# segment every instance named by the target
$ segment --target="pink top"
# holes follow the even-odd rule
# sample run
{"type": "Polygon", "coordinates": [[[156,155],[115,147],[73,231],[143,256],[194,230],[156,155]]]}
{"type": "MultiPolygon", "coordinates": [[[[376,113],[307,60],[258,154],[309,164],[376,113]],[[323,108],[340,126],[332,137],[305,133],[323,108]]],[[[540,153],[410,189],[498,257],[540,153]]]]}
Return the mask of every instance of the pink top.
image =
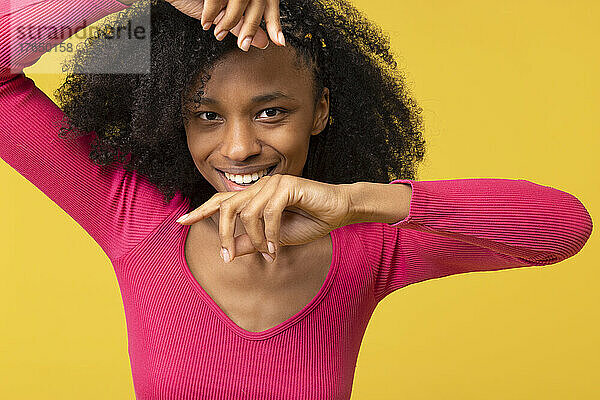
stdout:
{"type": "MultiPolygon", "coordinates": [[[[9,21],[21,25],[51,21],[57,26],[74,26],[84,20],[89,23],[127,7],[114,0],[12,0],[12,12],[2,3],[0,15],[0,157],[56,203],[89,233],[111,260],[121,289],[128,332],[128,349],[137,399],[349,399],[358,352],[364,332],[377,303],[394,291],[413,283],[460,273],[554,264],[575,255],[585,244],[592,231],[592,218],[578,199],[569,193],[523,180],[495,179],[465,179],[430,181],[398,180],[390,182],[413,185],[409,216],[394,224],[369,222],[344,226],[331,232],[333,251],[330,269],[318,294],[293,317],[263,332],[248,332],[233,323],[195,280],[186,263],[183,249],[189,228],[174,221],[190,210],[188,200],[179,194],[167,205],[156,187],[136,173],[126,172],[121,164],[103,169],[88,160],[89,145],[93,133],[71,142],[57,137],[61,110],[22,73],[11,75],[7,69],[9,21]]],[[[18,58],[22,66],[32,65],[41,55],[27,53],[18,58]]]]}

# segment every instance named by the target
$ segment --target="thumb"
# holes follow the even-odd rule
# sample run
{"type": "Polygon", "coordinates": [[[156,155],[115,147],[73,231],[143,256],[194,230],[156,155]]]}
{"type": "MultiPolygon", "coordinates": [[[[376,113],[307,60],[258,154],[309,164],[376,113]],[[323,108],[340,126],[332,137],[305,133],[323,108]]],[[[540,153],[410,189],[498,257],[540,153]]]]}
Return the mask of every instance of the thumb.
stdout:
{"type": "Polygon", "coordinates": [[[248,234],[244,233],[244,234],[234,237],[234,250],[235,254],[230,256],[238,257],[239,256],[255,253],[260,251],[254,247],[253,243],[252,243],[248,234]]]}
{"type": "MultiPolygon", "coordinates": [[[[251,43],[251,45],[261,49],[265,49],[268,46],[269,42],[267,35],[260,26],[258,27],[256,32],[251,43]]],[[[245,17],[242,15],[237,25],[230,30],[231,33],[238,37],[241,31],[242,26],[244,25],[245,17]]]]}

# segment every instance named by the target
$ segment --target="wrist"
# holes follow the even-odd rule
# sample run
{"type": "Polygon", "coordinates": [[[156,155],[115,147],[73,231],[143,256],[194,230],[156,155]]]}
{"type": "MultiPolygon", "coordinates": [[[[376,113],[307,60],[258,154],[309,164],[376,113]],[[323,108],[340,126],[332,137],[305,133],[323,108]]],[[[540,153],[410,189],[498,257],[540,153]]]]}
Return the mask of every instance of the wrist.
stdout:
{"type": "Polygon", "coordinates": [[[412,188],[410,184],[397,183],[395,184],[388,184],[368,182],[355,182],[357,183],[347,184],[350,214],[348,219],[350,224],[365,222],[394,223],[405,219],[409,213],[412,194],[412,188]]]}

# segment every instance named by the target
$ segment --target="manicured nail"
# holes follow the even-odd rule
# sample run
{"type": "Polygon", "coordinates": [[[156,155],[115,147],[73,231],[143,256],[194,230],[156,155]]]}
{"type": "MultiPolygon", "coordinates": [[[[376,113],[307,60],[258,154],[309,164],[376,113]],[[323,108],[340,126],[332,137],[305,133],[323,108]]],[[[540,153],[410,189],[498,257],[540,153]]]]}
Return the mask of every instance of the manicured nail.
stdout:
{"type": "Polygon", "coordinates": [[[212,24],[209,20],[208,22],[206,22],[202,25],[204,30],[208,30],[212,24]]]}
{"type": "Polygon", "coordinates": [[[181,216],[181,217],[176,220],[176,222],[180,223],[187,219],[189,215],[189,213],[187,214],[185,214],[181,216]]]}
{"type": "Polygon", "coordinates": [[[221,40],[226,36],[228,32],[227,30],[224,30],[222,31],[217,34],[216,35],[217,40],[221,40]]]}
{"type": "Polygon", "coordinates": [[[266,253],[262,253],[261,251],[261,253],[266,260],[271,263],[272,261],[273,263],[273,258],[269,255],[266,253]]]}
{"type": "Polygon", "coordinates": [[[269,241],[268,244],[268,248],[270,253],[275,253],[275,247],[273,243],[269,241]]]}
{"type": "Polygon", "coordinates": [[[280,31],[278,34],[278,40],[284,47],[285,45],[285,39],[283,33],[280,31]]]}
{"type": "Polygon", "coordinates": [[[225,263],[228,263],[230,260],[230,258],[228,250],[226,248],[222,248],[221,251],[222,257],[225,263]]]}
{"type": "Polygon", "coordinates": [[[248,51],[248,50],[250,46],[252,41],[252,37],[246,37],[243,41],[240,47],[244,51],[248,51]]]}

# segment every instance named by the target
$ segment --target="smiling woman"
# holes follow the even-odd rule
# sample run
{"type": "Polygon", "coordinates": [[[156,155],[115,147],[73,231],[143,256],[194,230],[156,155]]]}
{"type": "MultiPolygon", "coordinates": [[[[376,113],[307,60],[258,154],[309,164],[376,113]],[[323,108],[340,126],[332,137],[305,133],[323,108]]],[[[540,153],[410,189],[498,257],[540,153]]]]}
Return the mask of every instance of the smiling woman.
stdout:
{"type": "MultiPolygon", "coordinates": [[[[70,64],[74,69],[57,92],[60,110],[22,72],[23,66],[33,64],[41,54],[28,44],[15,53],[8,40],[0,41],[0,106],[9,112],[0,114],[0,157],[76,220],[109,257],[119,284],[127,323],[128,351],[137,399],[349,399],[362,338],[376,306],[392,292],[415,283],[454,274],[556,264],[578,253],[592,233],[592,218],[578,199],[569,193],[523,180],[498,179],[414,180],[416,168],[424,153],[419,106],[408,95],[383,33],[346,1],[289,0],[280,4],[285,47],[273,25],[263,26],[280,45],[239,49],[245,27],[221,41],[201,27],[198,11],[200,2],[216,16],[220,2],[203,2],[150,0],[127,8],[116,0],[16,2],[17,7],[0,17],[1,37],[11,38],[9,26],[26,26],[50,19],[65,30],[80,20],[91,22],[116,11],[124,11],[77,51],[70,64]],[[141,15],[151,17],[150,70],[135,74],[81,73],[110,67],[113,62],[136,65],[147,56],[106,38],[112,28],[141,15]]],[[[233,28],[232,10],[256,13],[256,3],[231,1],[218,23],[233,28]]]]}
{"type": "MultiPolygon", "coordinates": [[[[131,7],[120,15],[123,22],[139,14],[151,13],[150,73],[133,75],[105,74],[70,74],[56,94],[59,104],[74,128],[63,130],[62,136],[72,136],[75,129],[83,132],[96,131],[98,138],[92,144],[91,159],[101,166],[129,157],[125,167],[143,174],[163,192],[168,202],[179,190],[196,208],[224,187],[214,168],[240,174],[240,167],[256,169],[277,164],[276,173],[285,173],[334,184],[364,181],[388,183],[390,178],[415,178],[417,163],[424,158],[425,144],[421,131],[420,109],[404,90],[404,79],[398,70],[387,40],[381,31],[347,2],[292,1],[280,3],[281,24],[286,33],[286,47],[271,43],[263,52],[253,46],[248,52],[239,51],[235,35],[229,35],[219,42],[210,31],[203,31],[199,20],[182,13],[165,1],[151,1],[151,7],[131,7]],[[220,138],[227,138],[219,151],[234,157],[226,161],[213,150],[220,138]],[[268,131],[271,144],[260,146],[268,131]],[[280,108],[278,117],[266,108],[280,108]]],[[[142,64],[147,55],[106,40],[90,40],[88,46],[73,57],[70,64],[74,70],[109,70],[117,58],[124,65],[142,64]]]]}
{"type": "Polygon", "coordinates": [[[292,47],[270,46],[262,51],[252,51],[248,53],[234,52],[226,55],[214,66],[205,73],[211,77],[205,84],[195,85],[186,99],[184,106],[187,143],[196,167],[210,184],[220,192],[244,189],[242,185],[251,183],[253,173],[264,172],[301,176],[306,162],[311,136],[320,134],[326,127],[329,116],[329,89],[321,87],[315,102],[314,71],[300,59],[292,47]]]}

